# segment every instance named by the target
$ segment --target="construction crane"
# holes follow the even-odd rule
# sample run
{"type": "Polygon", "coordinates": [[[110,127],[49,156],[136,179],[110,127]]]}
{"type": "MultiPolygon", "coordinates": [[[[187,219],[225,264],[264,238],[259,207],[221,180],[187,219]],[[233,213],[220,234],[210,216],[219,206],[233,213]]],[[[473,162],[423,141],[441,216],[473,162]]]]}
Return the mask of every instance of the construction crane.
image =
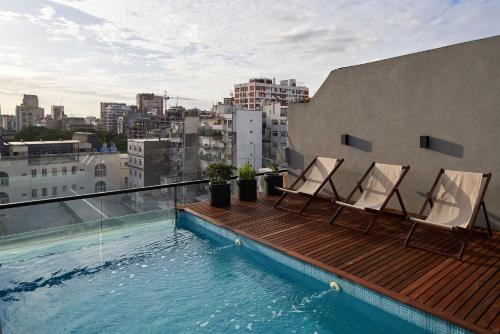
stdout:
{"type": "Polygon", "coordinates": [[[163,97],[164,103],[164,111],[166,114],[167,109],[168,111],[167,102],[170,98],[167,94],[167,91],[165,89],[163,97]]]}

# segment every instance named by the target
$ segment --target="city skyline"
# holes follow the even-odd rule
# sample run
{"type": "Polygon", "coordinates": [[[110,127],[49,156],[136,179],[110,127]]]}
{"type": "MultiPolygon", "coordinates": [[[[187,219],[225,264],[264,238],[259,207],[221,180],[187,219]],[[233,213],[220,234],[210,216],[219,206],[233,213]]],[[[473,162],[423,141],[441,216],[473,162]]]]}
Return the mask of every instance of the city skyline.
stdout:
{"type": "Polygon", "coordinates": [[[240,3],[220,1],[204,3],[178,1],[138,3],[131,1],[61,1],[28,1],[20,3],[0,1],[0,103],[3,114],[13,114],[25,94],[36,94],[47,111],[51,105],[64,105],[66,114],[76,116],[99,115],[99,101],[113,101],[134,104],[136,93],[151,92],[161,95],[166,89],[174,104],[177,96],[181,105],[205,109],[230,94],[236,83],[247,82],[248,78],[263,76],[279,79],[298,78],[298,84],[309,86],[312,97],[329,71],[337,68],[490,36],[500,33],[500,24],[496,19],[500,9],[499,1],[422,1],[417,3],[408,1],[368,1],[361,3],[346,1],[335,2],[317,1],[305,4],[298,1],[275,2],[271,5],[265,2],[240,3]]]}

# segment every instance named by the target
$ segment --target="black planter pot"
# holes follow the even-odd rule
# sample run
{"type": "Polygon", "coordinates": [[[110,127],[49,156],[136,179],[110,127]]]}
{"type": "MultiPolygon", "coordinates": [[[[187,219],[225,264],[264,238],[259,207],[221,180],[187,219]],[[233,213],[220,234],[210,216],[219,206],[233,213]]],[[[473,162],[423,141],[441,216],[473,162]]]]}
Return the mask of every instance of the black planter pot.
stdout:
{"type": "Polygon", "coordinates": [[[257,197],[257,182],[254,178],[254,180],[238,180],[239,192],[239,199],[243,201],[255,201],[257,197]]]}
{"type": "Polygon", "coordinates": [[[278,187],[283,187],[283,176],[281,175],[266,174],[264,177],[266,186],[266,194],[270,196],[280,196],[283,192],[275,188],[278,187]]]}
{"type": "Polygon", "coordinates": [[[231,202],[231,192],[230,183],[228,182],[224,184],[217,184],[209,183],[209,198],[211,206],[218,207],[226,207],[230,206],[231,202]]]}

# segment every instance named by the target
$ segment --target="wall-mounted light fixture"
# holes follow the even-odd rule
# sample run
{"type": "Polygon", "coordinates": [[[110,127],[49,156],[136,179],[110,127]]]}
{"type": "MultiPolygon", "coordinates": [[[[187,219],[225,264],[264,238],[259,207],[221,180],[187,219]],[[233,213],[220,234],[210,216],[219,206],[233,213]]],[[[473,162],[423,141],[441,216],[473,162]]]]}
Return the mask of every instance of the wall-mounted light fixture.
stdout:
{"type": "Polygon", "coordinates": [[[342,135],[341,136],[341,144],[344,145],[349,145],[349,135],[345,134],[344,134],[342,135]]]}
{"type": "Polygon", "coordinates": [[[420,136],[420,148],[424,148],[428,149],[430,146],[430,136],[420,136]]]}

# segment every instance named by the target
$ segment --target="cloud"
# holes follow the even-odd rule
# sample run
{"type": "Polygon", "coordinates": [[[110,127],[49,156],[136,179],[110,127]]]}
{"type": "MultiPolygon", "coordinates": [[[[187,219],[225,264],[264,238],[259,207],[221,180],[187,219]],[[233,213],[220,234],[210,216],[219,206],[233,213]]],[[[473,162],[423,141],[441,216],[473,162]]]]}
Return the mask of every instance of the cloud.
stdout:
{"type": "Polygon", "coordinates": [[[40,18],[44,19],[45,20],[49,20],[53,18],[55,14],[55,10],[51,7],[50,6],[46,6],[41,9],[40,10],[40,18]]]}
{"type": "Polygon", "coordinates": [[[14,1],[0,2],[0,100],[3,112],[12,112],[24,93],[35,91],[46,108],[63,100],[68,109],[78,114],[98,114],[100,99],[119,99],[133,104],[136,93],[144,91],[161,93],[165,90],[179,93],[187,107],[209,108],[212,103],[228,95],[235,84],[262,75],[277,79],[295,78],[314,92],[332,69],[494,35],[500,33],[500,24],[497,19],[500,3],[496,1],[475,1],[393,0],[337,1],[319,0],[307,2],[296,0],[257,1],[219,0],[207,1],[179,0],[138,2],[131,0],[41,0],[32,2],[14,1]]]}

